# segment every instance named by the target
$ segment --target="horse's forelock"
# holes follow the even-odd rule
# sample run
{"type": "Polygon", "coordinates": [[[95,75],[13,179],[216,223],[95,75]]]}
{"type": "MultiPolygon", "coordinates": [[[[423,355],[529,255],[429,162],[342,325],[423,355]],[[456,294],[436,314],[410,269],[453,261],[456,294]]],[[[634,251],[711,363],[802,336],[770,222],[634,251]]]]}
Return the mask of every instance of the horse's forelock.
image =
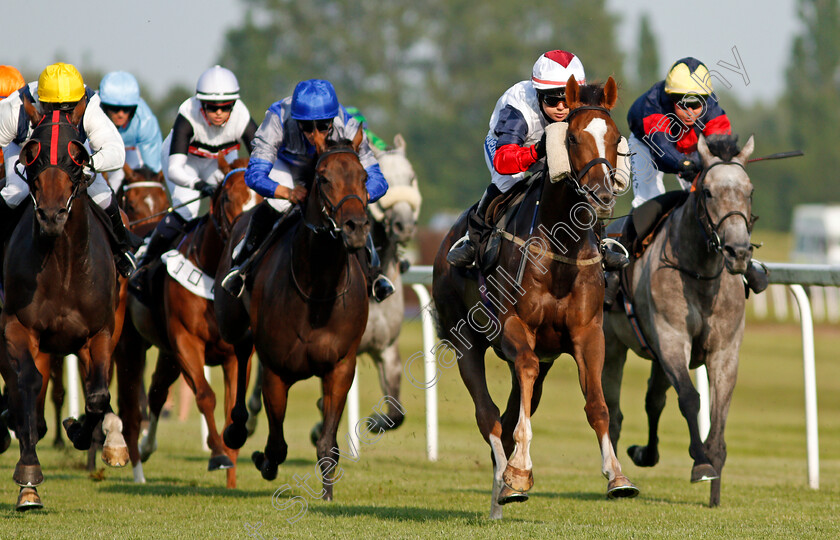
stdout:
{"type": "Polygon", "coordinates": [[[582,105],[586,105],[597,106],[601,104],[604,96],[604,88],[603,84],[590,84],[580,87],[579,95],[579,99],[582,105]]]}
{"type": "Polygon", "coordinates": [[[725,162],[729,162],[740,153],[740,149],[737,145],[738,135],[714,134],[706,138],[706,143],[710,153],[725,162]]]}

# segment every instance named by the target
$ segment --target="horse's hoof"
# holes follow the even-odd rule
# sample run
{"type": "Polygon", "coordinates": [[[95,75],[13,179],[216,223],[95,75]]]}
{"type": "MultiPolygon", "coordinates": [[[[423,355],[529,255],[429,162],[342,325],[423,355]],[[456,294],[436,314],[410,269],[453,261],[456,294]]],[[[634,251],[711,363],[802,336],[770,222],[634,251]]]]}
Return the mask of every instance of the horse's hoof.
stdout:
{"type": "Polygon", "coordinates": [[[208,464],[208,471],[224,470],[233,468],[234,464],[227,455],[223,454],[211,457],[208,464]]]}
{"type": "Polygon", "coordinates": [[[87,450],[90,448],[91,440],[82,440],[81,434],[83,426],[83,416],[78,421],[71,417],[67,417],[62,423],[68,438],[73,444],[74,448],[78,450],[87,450]]]}
{"type": "Polygon", "coordinates": [[[317,443],[320,438],[322,434],[323,423],[318,421],[313,427],[310,432],[310,440],[313,446],[317,446],[317,443]]]}
{"type": "Polygon", "coordinates": [[[157,449],[157,439],[154,440],[153,444],[150,444],[147,437],[145,435],[139,444],[140,458],[142,463],[145,463],[150,457],[157,449]]]}
{"type": "Polygon", "coordinates": [[[225,429],[223,433],[223,439],[224,443],[228,448],[236,450],[241,448],[245,443],[249,434],[247,428],[243,425],[234,422],[225,429]]]}
{"type": "Polygon", "coordinates": [[[658,450],[655,449],[651,452],[647,446],[632,445],[627,449],[627,453],[636,466],[643,467],[653,467],[658,463],[659,459],[658,450]]]}
{"type": "Polygon", "coordinates": [[[720,477],[716,470],[709,464],[699,464],[694,466],[693,467],[691,473],[691,483],[696,483],[706,481],[711,481],[719,478],[720,477]]]}
{"type": "Polygon", "coordinates": [[[107,465],[113,467],[123,467],[129,462],[129,454],[127,446],[118,446],[114,447],[110,446],[104,446],[102,451],[101,460],[107,465]]]}
{"type": "Polygon", "coordinates": [[[267,480],[272,481],[277,477],[277,466],[270,463],[263,452],[255,451],[252,455],[252,461],[258,470],[260,470],[262,477],[267,480]]]}
{"type": "Polygon", "coordinates": [[[607,498],[609,499],[624,498],[634,498],[639,494],[640,490],[623,475],[618,475],[613,480],[608,483],[607,498]]]}
{"type": "Polygon", "coordinates": [[[530,490],[533,486],[534,482],[532,470],[527,470],[519,469],[508,464],[503,474],[502,478],[505,485],[515,491],[524,493],[530,490]]]}
{"type": "Polygon", "coordinates": [[[503,483],[497,501],[499,505],[505,505],[514,502],[524,502],[529,499],[529,495],[524,492],[514,490],[507,485],[503,483]]]}
{"type": "Polygon", "coordinates": [[[34,487],[40,485],[44,480],[40,465],[23,465],[18,462],[13,475],[13,479],[16,484],[21,487],[34,487]]]}
{"type": "Polygon", "coordinates": [[[17,501],[16,510],[20,511],[24,511],[43,508],[43,505],[35,487],[21,487],[17,501]]]}

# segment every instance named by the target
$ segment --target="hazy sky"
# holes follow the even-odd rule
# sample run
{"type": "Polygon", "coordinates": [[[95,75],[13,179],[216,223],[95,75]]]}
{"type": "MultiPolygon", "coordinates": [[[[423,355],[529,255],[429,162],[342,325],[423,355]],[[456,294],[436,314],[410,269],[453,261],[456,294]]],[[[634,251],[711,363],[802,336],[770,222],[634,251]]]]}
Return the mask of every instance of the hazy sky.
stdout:
{"type": "MultiPolygon", "coordinates": [[[[226,29],[239,23],[245,10],[240,0],[90,0],[72,5],[63,0],[30,0],[18,15],[4,18],[4,28],[0,35],[0,64],[14,65],[29,75],[37,74],[45,65],[60,60],[105,71],[120,69],[132,72],[158,96],[172,83],[181,83],[191,88],[203,70],[211,66],[220,53],[226,29]]],[[[729,80],[738,96],[748,101],[775,97],[781,91],[792,39],[798,28],[795,12],[795,0],[708,0],[691,2],[670,0],[607,0],[608,9],[621,16],[618,41],[631,58],[635,51],[640,14],[648,11],[658,40],[663,71],[675,60],[688,55],[698,57],[711,68],[719,61],[735,64],[732,48],[736,46],[749,79],[749,85],[736,73],[717,67],[729,80]]],[[[559,48],[574,49],[574,44],[558,43],[559,48]]],[[[527,72],[532,59],[526,59],[523,70],[527,72]]],[[[624,72],[630,72],[631,62],[624,72]]]]}

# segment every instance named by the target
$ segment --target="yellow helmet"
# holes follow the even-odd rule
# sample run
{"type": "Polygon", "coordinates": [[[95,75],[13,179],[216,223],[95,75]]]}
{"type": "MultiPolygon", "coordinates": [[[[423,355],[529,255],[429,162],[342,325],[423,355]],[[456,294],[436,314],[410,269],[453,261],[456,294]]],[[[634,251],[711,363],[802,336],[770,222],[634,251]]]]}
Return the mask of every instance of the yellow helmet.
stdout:
{"type": "Polygon", "coordinates": [[[85,88],[82,76],[72,64],[57,63],[46,67],[39,77],[38,84],[38,96],[40,101],[50,103],[70,103],[77,102],[85,96],[85,88]]]}
{"type": "Polygon", "coordinates": [[[713,91],[711,79],[707,67],[701,62],[695,58],[691,57],[686,57],[675,62],[669,71],[665,80],[665,92],[671,94],[680,94],[680,95],[692,93],[702,95],[708,95],[713,91]]]}
{"type": "Polygon", "coordinates": [[[4,98],[10,95],[25,85],[25,80],[19,71],[15,67],[4,65],[0,65],[0,98],[4,98]]]}

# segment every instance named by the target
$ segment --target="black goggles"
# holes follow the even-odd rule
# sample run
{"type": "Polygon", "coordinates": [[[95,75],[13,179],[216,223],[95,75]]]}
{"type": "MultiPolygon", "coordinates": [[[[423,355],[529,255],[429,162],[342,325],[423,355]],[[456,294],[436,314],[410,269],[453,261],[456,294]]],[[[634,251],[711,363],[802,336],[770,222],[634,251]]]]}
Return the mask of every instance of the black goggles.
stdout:
{"type": "Polygon", "coordinates": [[[677,106],[684,110],[693,109],[691,110],[702,109],[704,106],[704,101],[699,95],[674,95],[672,98],[676,106],[677,106]]]}
{"type": "Polygon", "coordinates": [[[130,115],[135,114],[137,106],[117,105],[111,105],[102,103],[101,108],[107,113],[115,113],[124,112],[130,115]]]}
{"type": "Polygon", "coordinates": [[[300,131],[306,133],[311,133],[315,131],[324,132],[329,131],[332,125],[333,121],[332,119],[324,119],[320,120],[297,120],[300,131]]]}
{"type": "Polygon", "coordinates": [[[557,107],[560,102],[565,103],[565,94],[542,94],[542,100],[545,105],[549,107],[557,107]]]}
{"type": "Polygon", "coordinates": [[[215,112],[219,111],[224,112],[228,112],[232,111],[235,103],[234,101],[224,102],[218,102],[202,101],[202,107],[205,112],[215,112]]]}

